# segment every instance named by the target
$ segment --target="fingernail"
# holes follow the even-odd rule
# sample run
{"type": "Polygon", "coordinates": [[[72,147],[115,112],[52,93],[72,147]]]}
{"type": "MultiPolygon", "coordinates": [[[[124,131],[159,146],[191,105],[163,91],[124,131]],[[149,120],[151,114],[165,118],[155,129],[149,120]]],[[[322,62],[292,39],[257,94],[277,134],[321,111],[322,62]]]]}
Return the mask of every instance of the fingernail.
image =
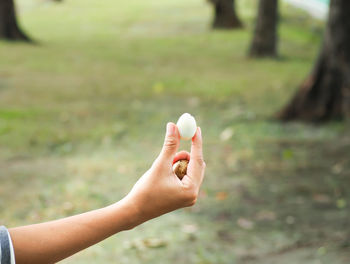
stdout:
{"type": "Polygon", "coordinates": [[[169,136],[173,136],[175,133],[175,127],[172,123],[168,122],[170,123],[167,123],[166,134],[169,136]]]}
{"type": "Polygon", "coordinates": [[[202,136],[201,129],[202,128],[198,127],[198,134],[201,139],[202,136]]]}

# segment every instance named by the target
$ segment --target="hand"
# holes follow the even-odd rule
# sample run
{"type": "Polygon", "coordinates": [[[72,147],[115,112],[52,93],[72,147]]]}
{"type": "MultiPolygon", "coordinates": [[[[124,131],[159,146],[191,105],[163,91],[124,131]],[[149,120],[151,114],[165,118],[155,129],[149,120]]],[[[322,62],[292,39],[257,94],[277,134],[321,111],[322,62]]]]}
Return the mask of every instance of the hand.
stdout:
{"type": "Polygon", "coordinates": [[[193,205],[196,201],[201,183],[203,179],[205,167],[202,154],[202,140],[200,127],[198,128],[192,142],[191,153],[183,151],[176,154],[179,145],[180,137],[176,124],[168,123],[164,145],[160,154],[152,166],[139,180],[128,195],[120,201],[107,207],[54,221],[33,225],[19,227],[10,229],[11,236],[16,254],[16,263],[55,263],[118,232],[132,228],[141,223],[150,219],[179,208],[193,205]],[[172,164],[180,159],[188,159],[189,163],[186,176],[181,180],[172,172],[172,164]]]}
{"type": "Polygon", "coordinates": [[[153,164],[151,168],[139,179],[125,199],[135,207],[140,218],[138,222],[142,222],[180,208],[194,205],[197,199],[199,191],[204,175],[205,167],[205,163],[203,159],[202,148],[202,138],[200,128],[197,128],[196,134],[192,139],[191,154],[184,151],[177,153],[180,141],[180,136],[177,126],[173,123],[168,123],[164,144],[160,154],[153,164]],[[172,164],[181,159],[185,159],[189,160],[187,173],[181,181],[172,170],[172,164]]]}

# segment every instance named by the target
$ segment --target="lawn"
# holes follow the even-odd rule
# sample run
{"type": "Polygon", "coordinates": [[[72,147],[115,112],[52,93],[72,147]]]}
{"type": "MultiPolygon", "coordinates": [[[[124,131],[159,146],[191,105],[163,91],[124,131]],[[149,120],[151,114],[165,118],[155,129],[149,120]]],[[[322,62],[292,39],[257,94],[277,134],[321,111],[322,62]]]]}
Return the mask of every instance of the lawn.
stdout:
{"type": "MultiPolygon", "coordinates": [[[[323,28],[323,22],[313,20],[303,13],[283,4],[280,28],[280,57],[275,60],[255,60],[245,57],[251,37],[256,7],[255,0],[238,1],[240,13],[246,28],[236,31],[210,31],[211,8],[204,0],[95,1],[87,0],[65,1],[61,4],[37,0],[17,0],[22,27],[37,41],[37,46],[0,41],[0,223],[9,227],[45,221],[78,213],[108,205],[123,197],[158,155],[163,140],[166,122],[175,121],[184,112],[193,113],[203,131],[207,173],[198,202],[193,208],[176,211],[144,224],[131,231],[121,233],[66,260],[61,263],[185,263],[202,264],[307,263],[350,263],[350,178],[350,123],[330,123],[322,125],[278,122],[271,118],[288,100],[311,68],[320,46],[323,28]]],[[[181,148],[189,149],[188,142],[183,142],[181,148]]]]}

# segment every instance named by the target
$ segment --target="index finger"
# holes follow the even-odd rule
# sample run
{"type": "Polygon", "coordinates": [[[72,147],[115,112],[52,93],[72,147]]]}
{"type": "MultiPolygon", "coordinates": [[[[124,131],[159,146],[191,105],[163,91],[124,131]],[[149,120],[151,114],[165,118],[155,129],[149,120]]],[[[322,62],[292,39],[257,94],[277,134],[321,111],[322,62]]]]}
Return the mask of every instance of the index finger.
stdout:
{"type": "Polygon", "coordinates": [[[202,143],[202,138],[201,131],[200,127],[198,127],[195,135],[192,139],[191,151],[190,155],[190,159],[192,159],[198,162],[203,162],[203,158],[202,143]]]}
{"type": "Polygon", "coordinates": [[[204,176],[205,162],[204,162],[202,146],[202,136],[200,127],[198,127],[195,135],[192,140],[192,144],[191,149],[189,166],[188,171],[189,176],[193,178],[200,185],[202,181],[204,176]]]}

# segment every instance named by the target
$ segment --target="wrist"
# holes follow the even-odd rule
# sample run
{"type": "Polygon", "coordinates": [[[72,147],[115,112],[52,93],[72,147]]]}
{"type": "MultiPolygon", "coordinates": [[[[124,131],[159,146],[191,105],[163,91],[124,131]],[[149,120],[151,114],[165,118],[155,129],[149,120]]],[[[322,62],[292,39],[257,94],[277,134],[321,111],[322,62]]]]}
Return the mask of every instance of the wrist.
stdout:
{"type": "Polygon", "coordinates": [[[116,203],[112,205],[111,206],[115,212],[122,213],[123,215],[124,222],[122,226],[122,230],[127,231],[125,230],[130,230],[146,221],[146,219],[143,219],[141,211],[137,205],[133,200],[133,199],[127,196],[123,198],[123,199],[116,203]]]}

